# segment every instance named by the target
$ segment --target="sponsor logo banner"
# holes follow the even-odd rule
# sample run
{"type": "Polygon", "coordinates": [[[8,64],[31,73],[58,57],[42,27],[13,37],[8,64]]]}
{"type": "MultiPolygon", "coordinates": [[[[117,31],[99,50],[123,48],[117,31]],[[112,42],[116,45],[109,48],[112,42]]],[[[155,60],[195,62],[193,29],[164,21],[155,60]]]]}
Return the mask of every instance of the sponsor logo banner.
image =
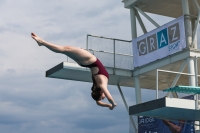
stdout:
{"type": "Polygon", "coordinates": [[[185,33],[184,20],[184,16],[181,17],[176,19],[160,27],[141,36],[137,38],[132,41],[133,47],[133,53],[134,67],[138,67],[149,63],[154,61],[165,57],[180,51],[185,48],[186,48],[185,33]]]}

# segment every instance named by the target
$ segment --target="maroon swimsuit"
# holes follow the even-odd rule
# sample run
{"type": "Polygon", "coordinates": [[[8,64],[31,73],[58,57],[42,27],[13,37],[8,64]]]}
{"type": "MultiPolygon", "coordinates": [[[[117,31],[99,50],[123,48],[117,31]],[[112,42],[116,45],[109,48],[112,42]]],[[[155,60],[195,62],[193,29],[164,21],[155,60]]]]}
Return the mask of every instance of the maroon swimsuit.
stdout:
{"type": "Polygon", "coordinates": [[[109,80],[109,75],[105,68],[99,60],[97,59],[95,62],[89,65],[85,65],[79,64],[83,67],[87,67],[91,68],[94,67],[98,67],[99,70],[97,74],[93,74],[96,75],[103,75],[107,77],[109,80]]]}

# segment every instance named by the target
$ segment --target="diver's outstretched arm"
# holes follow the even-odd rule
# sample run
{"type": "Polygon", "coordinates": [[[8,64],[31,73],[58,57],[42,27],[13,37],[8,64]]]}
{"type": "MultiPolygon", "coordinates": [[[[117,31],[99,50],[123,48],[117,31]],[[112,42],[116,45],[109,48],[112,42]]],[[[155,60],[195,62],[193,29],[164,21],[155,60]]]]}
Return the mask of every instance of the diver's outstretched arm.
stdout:
{"type": "Polygon", "coordinates": [[[108,104],[101,101],[96,101],[96,104],[102,107],[107,107],[111,110],[113,110],[113,108],[112,104],[108,104]]]}
{"type": "Polygon", "coordinates": [[[111,95],[109,91],[108,90],[106,85],[100,84],[100,87],[102,91],[105,95],[110,103],[111,103],[112,107],[113,110],[114,108],[115,107],[118,105],[114,102],[114,100],[111,95]]]}

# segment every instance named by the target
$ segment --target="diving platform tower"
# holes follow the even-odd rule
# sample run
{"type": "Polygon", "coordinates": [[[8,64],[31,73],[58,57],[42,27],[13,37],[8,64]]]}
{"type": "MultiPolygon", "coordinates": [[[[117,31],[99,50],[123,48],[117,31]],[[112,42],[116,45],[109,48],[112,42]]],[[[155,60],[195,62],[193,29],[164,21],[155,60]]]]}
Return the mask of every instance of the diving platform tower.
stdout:
{"type": "MultiPolygon", "coordinates": [[[[136,105],[130,106],[129,109],[129,115],[145,116],[161,118],[162,119],[172,119],[176,120],[180,119],[200,121],[200,116],[198,96],[199,93],[195,93],[193,90],[197,91],[199,88],[199,74],[198,69],[200,64],[198,60],[200,56],[200,46],[197,34],[199,25],[200,13],[200,0],[123,0],[124,4],[124,7],[130,10],[132,39],[133,41],[134,64],[133,75],[136,94],[136,105]],[[148,102],[142,103],[141,94],[141,88],[143,88],[144,80],[150,84],[149,89],[156,89],[156,99],[148,102]],[[161,26],[147,14],[148,13],[175,18],[173,21],[161,26]],[[190,93],[195,94],[195,100],[190,100],[180,99],[177,94],[178,92],[176,85],[180,85],[191,86],[189,87],[183,87],[181,92],[190,93]],[[158,28],[150,32],[148,32],[140,16],[141,15],[146,18],[150,22],[158,28]],[[164,98],[159,98],[158,93],[159,90],[164,90],[167,88],[174,91],[169,91],[164,98]],[[145,35],[138,37],[137,32],[136,19],[145,35]],[[163,74],[159,75],[160,72],[173,73],[174,76],[171,76],[163,74]],[[172,80],[170,85],[166,83],[168,79],[172,80]],[[171,92],[173,98],[168,97],[171,92]],[[164,48],[166,48],[166,55],[164,50],[164,48]],[[159,48],[155,48],[156,44],[159,48]],[[161,57],[155,57],[157,56],[163,56],[161,57]]],[[[195,131],[199,130],[199,127],[197,126],[195,131]]],[[[200,124],[196,121],[197,125],[200,124]]]]}

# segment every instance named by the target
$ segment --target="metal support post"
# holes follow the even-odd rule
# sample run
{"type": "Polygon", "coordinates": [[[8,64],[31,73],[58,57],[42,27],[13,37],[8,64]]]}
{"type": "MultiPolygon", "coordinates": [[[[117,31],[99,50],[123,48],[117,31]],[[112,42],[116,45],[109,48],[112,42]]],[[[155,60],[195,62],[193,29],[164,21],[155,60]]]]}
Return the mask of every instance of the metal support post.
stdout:
{"type": "MultiPolygon", "coordinates": [[[[131,24],[132,38],[133,39],[137,37],[137,33],[136,20],[136,12],[134,8],[131,8],[130,10],[131,20],[131,24]]],[[[136,104],[142,103],[141,102],[141,92],[139,78],[140,77],[136,76],[134,78],[135,86],[136,104]]]]}
{"type": "Polygon", "coordinates": [[[198,86],[198,61],[196,55],[195,58],[195,75],[196,79],[195,77],[196,81],[196,86],[198,86]]]}
{"type": "MultiPolygon", "coordinates": [[[[125,106],[128,113],[129,115],[129,109],[126,101],[124,97],[123,93],[119,84],[116,86],[118,86],[118,90],[119,90],[121,96],[125,106]]],[[[129,116],[129,117],[134,128],[136,133],[137,133],[137,128],[132,117],[133,116],[129,116]]]]}
{"type": "MultiPolygon", "coordinates": [[[[194,66],[194,59],[189,57],[188,59],[187,57],[188,67],[188,73],[194,75],[195,75],[194,66]]],[[[191,86],[195,86],[196,85],[195,80],[195,76],[189,76],[189,85],[191,86]]]]}
{"type": "Polygon", "coordinates": [[[136,12],[134,8],[131,8],[130,11],[131,25],[132,39],[136,38],[137,36],[137,32],[136,21],[136,17],[134,16],[136,16],[135,12],[136,12]]]}
{"type": "MultiPolygon", "coordinates": [[[[192,37],[192,31],[190,18],[189,16],[185,16],[185,26],[186,42],[188,48],[193,47],[192,41],[194,41],[192,37]]],[[[188,72],[189,74],[193,74],[193,75],[195,74],[194,69],[194,60],[193,58],[189,58],[187,59],[188,65],[188,72]]],[[[190,15],[189,8],[189,4],[188,0],[182,0],[182,7],[184,16],[186,14],[190,15]]],[[[195,80],[195,76],[189,76],[189,84],[190,86],[194,86],[196,85],[195,80]]],[[[199,127],[195,126],[195,130],[199,130],[199,127]]],[[[195,120],[195,124],[197,124],[200,122],[196,121],[195,120]]],[[[193,35],[194,38],[195,34],[194,36],[195,32],[193,35]]]]}
{"type": "Polygon", "coordinates": [[[87,52],[89,50],[88,45],[88,39],[89,35],[87,35],[86,40],[86,46],[87,52]]]}
{"type": "Polygon", "coordinates": [[[157,68],[156,73],[156,99],[158,99],[158,78],[159,80],[158,76],[160,76],[158,74],[159,70],[157,68]]]}
{"type": "MultiPolygon", "coordinates": [[[[195,83],[197,87],[198,85],[198,65],[197,58],[195,55],[194,59],[194,63],[195,75],[195,83]]],[[[199,96],[197,93],[195,96],[196,101],[195,104],[195,109],[198,110],[199,110],[199,96]]],[[[200,126],[196,126],[195,129],[198,130],[200,129],[200,126]]],[[[194,121],[196,122],[194,123],[199,125],[200,121],[194,121]]]]}
{"type": "Polygon", "coordinates": [[[115,64],[116,66],[116,50],[115,43],[115,39],[113,39],[113,43],[114,51],[114,72],[113,72],[115,76],[116,67],[115,64]]]}
{"type": "Polygon", "coordinates": [[[189,15],[190,15],[189,8],[189,5],[188,0],[182,0],[182,4],[183,14],[184,15],[188,14],[187,15],[186,17],[185,15],[185,27],[186,41],[187,47],[190,47],[192,43],[192,31],[190,19],[190,16],[187,16],[189,15]]]}
{"type": "Polygon", "coordinates": [[[136,10],[135,14],[136,12],[136,16],[139,23],[142,29],[144,34],[148,32],[147,31],[143,22],[142,21],[142,20],[138,12],[136,10]]]}
{"type": "Polygon", "coordinates": [[[140,83],[139,76],[135,76],[134,78],[135,88],[136,102],[136,104],[138,104],[142,102],[141,99],[141,94],[140,83]]]}
{"type": "MultiPolygon", "coordinates": [[[[188,65],[188,72],[189,74],[193,74],[194,76],[189,76],[189,85],[192,86],[196,86],[196,82],[194,81],[196,81],[195,77],[196,77],[195,74],[195,70],[194,69],[195,67],[194,62],[194,58],[190,57],[188,59],[187,57],[188,65]]],[[[195,126],[195,130],[199,130],[199,126],[195,126]]],[[[195,121],[195,124],[199,124],[199,121],[195,121]]],[[[196,103],[195,105],[197,106],[196,103]]],[[[195,98],[196,100],[196,97],[195,98]]]]}
{"type": "MultiPolygon", "coordinates": [[[[195,86],[198,86],[198,76],[197,63],[197,59],[198,58],[194,57],[194,62],[195,76],[195,86]]],[[[198,94],[195,95],[196,100],[195,109],[198,110],[198,94]]]]}
{"type": "MultiPolygon", "coordinates": [[[[192,31],[191,25],[190,18],[189,16],[185,16],[185,23],[186,35],[186,39],[188,47],[190,47],[192,42],[191,43],[192,39],[191,37],[192,37],[191,31],[192,31]]],[[[194,62],[193,58],[189,58],[187,59],[188,63],[188,73],[190,74],[194,74],[192,75],[196,74],[194,72],[194,62]]],[[[189,9],[189,5],[188,0],[182,0],[182,4],[183,14],[190,14],[189,9]]],[[[195,76],[189,76],[189,82],[191,86],[195,86],[195,76]]]]}

